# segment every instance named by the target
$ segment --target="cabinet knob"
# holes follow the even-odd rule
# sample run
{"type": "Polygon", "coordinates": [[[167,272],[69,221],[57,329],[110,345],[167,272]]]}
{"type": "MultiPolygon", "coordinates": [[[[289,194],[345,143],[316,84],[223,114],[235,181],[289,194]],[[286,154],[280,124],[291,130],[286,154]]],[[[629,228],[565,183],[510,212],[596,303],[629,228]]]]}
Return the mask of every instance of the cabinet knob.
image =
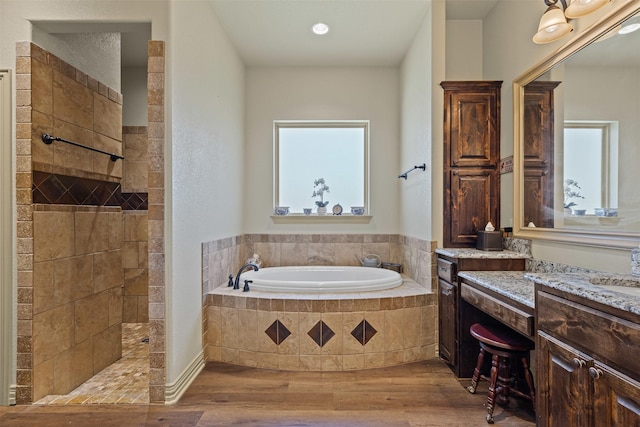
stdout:
{"type": "Polygon", "coordinates": [[[575,366],[578,368],[582,368],[585,366],[586,362],[583,360],[578,358],[574,358],[573,361],[574,366],[575,366]]]}
{"type": "Polygon", "coordinates": [[[441,289],[441,293],[446,296],[450,296],[452,293],[452,288],[448,288],[450,289],[441,289]]]}
{"type": "Polygon", "coordinates": [[[589,376],[595,380],[599,379],[603,374],[602,370],[592,367],[589,368],[589,376]]]}

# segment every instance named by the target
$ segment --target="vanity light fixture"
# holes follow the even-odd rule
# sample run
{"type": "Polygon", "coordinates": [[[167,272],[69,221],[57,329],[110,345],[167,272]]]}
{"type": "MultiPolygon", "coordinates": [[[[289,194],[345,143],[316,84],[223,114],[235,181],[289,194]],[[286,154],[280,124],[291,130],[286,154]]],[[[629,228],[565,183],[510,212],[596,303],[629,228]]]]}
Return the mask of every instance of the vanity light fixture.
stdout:
{"type": "Polygon", "coordinates": [[[612,0],[570,0],[570,4],[567,5],[568,0],[543,0],[548,7],[541,19],[537,32],[533,38],[533,42],[537,44],[546,44],[558,40],[573,31],[573,27],[567,20],[583,17],[599,9],[612,0]],[[558,7],[557,2],[562,4],[562,8],[558,7]]]}
{"type": "Polygon", "coordinates": [[[319,35],[323,35],[327,34],[329,30],[329,26],[328,25],[321,22],[318,22],[312,26],[312,30],[314,34],[319,35]]]}

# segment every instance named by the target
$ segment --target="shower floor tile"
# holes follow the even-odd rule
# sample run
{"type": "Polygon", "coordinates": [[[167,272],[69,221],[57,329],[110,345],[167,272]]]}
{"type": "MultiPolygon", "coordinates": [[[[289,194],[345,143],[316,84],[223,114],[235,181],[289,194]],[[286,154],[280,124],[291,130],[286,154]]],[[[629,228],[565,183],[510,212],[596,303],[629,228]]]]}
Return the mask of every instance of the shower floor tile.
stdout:
{"type": "Polygon", "coordinates": [[[149,332],[148,323],[123,323],[122,328],[122,341],[123,353],[122,358],[106,368],[66,395],[48,395],[34,403],[47,405],[66,404],[103,404],[108,403],[131,404],[149,404],[149,361],[148,342],[142,341],[148,337],[149,332]]]}

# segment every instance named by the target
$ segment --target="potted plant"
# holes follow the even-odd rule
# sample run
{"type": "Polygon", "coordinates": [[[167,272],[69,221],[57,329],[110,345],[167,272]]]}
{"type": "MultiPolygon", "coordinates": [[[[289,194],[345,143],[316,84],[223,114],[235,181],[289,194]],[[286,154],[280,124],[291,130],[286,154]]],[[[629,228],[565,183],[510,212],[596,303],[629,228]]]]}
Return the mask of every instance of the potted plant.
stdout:
{"type": "Polygon", "coordinates": [[[577,204],[570,199],[584,199],[584,196],[581,195],[578,190],[582,189],[581,188],[576,180],[572,179],[566,179],[564,183],[564,205],[565,213],[571,213],[571,208],[578,205],[577,204]]]}
{"type": "Polygon", "coordinates": [[[329,186],[326,185],[324,178],[320,178],[314,181],[314,189],[312,197],[320,197],[320,201],[314,201],[317,206],[317,211],[318,215],[325,215],[327,210],[326,207],[330,201],[324,201],[323,197],[325,192],[329,193],[329,186]]]}

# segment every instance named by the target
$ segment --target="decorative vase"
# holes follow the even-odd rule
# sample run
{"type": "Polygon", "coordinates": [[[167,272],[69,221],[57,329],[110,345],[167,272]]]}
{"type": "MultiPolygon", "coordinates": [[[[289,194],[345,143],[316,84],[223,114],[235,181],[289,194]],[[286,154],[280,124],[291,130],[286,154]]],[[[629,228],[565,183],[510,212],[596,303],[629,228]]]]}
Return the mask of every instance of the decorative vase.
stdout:
{"type": "Polygon", "coordinates": [[[326,215],[327,211],[327,210],[326,206],[318,206],[317,209],[317,214],[320,215],[326,215]]]}

